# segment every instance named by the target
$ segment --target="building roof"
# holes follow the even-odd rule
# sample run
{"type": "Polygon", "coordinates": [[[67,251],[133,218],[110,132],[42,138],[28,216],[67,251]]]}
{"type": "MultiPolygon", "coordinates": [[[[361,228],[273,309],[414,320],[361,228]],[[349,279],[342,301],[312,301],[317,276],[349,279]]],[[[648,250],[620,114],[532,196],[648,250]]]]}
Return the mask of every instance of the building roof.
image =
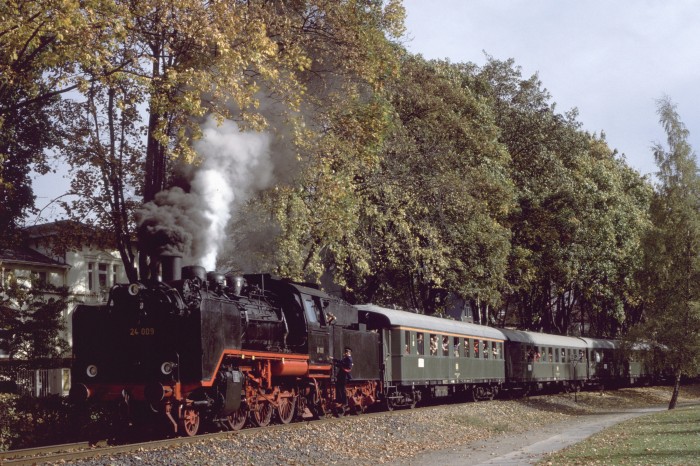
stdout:
{"type": "Polygon", "coordinates": [[[62,220],[30,226],[23,229],[28,241],[28,245],[34,247],[41,244],[58,255],[62,255],[66,252],[79,250],[86,245],[91,245],[99,249],[116,249],[114,242],[114,237],[109,232],[89,224],[70,220],[62,220]]]}
{"type": "Polygon", "coordinates": [[[54,260],[30,248],[22,246],[19,246],[14,248],[0,249],[0,263],[5,264],[38,265],[61,268],[70,268],[70,265],[64,264],[54,260]]]}

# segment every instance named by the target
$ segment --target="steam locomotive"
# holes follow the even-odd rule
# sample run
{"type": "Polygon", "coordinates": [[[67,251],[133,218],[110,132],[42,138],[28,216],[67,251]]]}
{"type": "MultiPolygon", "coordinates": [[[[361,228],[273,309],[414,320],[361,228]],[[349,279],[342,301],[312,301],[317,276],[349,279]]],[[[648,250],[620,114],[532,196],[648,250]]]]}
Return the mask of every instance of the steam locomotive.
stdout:
{"type": "Polygon", "coordinates": [[[227,276],[196,266],[181,267],[177,257],[163,260],[163,280],[114,285],[105,306],[80,305],[73,314],[73,355],[71,399],[78,402],[118,402],[128,411],[142,409],[156,413],[176,433],[195,436],[204,422],[232,430],[241,429],[247,422],[266,427],[274,418],[285,424],[296,418],[309,419],[332,413],[360,412],[378,404],[386,408],[413,407],[423,399],[453,396],[475,400],[491,399],[503,390],[580,389],[583,385],[629,383],[651,376],[641,360],[633,361],[623,355],[616,341],[575,338],[494,328],[369,305],[353,306],[310,285],[276,278],[266,274],[227,276]],[[351,381],[337,385],[335,364],[346,346],[354,349],[351,381]]]}

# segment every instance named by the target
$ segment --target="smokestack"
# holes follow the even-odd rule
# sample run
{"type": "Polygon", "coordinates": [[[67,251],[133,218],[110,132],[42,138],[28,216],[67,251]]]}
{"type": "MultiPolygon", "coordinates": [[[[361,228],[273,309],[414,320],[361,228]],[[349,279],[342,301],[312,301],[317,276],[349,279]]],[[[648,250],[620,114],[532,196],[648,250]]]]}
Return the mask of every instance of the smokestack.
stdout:
{"type": "Polygon", "coordinates": [[[181,278],[182,260],[182,256],[169,254],[164,254],[160,256],[161,267],[162,269],[162,281],[167,282],[173,281],[182,279],[181,278]]]}

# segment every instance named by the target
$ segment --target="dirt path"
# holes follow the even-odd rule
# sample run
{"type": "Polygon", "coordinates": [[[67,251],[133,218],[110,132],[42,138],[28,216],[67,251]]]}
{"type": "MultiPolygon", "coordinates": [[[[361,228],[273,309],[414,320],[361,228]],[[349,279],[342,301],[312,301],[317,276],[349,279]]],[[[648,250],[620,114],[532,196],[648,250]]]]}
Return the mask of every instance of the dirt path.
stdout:
{"type": "Polygon", "coordinates": [[[425,465],[438,464],[442,466],[487,465],[534,465],[543,458],[545,454],[563,449],[613,425],[642,415],[665,410],[665,405],[660,407],[632,409],[612,413],[584,415],[575,417],[563,423],[556,423],[541,427],[537,430],[518,434],[508,434],[450,449],[427,452],[410,459],[395,463],[397,465],[425,465]]]}

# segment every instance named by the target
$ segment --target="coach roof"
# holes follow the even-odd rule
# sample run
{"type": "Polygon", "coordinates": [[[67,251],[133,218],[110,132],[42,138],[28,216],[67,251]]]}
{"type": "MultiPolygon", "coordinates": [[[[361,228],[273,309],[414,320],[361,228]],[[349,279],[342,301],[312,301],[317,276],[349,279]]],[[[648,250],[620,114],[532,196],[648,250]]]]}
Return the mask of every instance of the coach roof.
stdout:
{"type": "Polygon", "coordinates": [[[361,313],[366,312],[376,315],[383,316],[385,324],[392,327],[404,327],[423,330],[429,332],[454,334],[504,340],[505,336],[501,331],[495,328],[420,314],[399,310],[385,308],[371,304],[360,305],[355,306],[361,313]]]}
{"type": "Polygon", "coordinates": [[[503,332],[510,341],[525,343],[541,346],[565,347],[585,349],[587,345],[581,338],[555,335],[526,331],[503,329],[503,332]]]}
{"type": "Polygon", "coordinates": [[[585,338],[580,338],[586,343],[589,348],[615,349],[621,347],[618,341],[613,340],[590,338],[585,338]]]}

